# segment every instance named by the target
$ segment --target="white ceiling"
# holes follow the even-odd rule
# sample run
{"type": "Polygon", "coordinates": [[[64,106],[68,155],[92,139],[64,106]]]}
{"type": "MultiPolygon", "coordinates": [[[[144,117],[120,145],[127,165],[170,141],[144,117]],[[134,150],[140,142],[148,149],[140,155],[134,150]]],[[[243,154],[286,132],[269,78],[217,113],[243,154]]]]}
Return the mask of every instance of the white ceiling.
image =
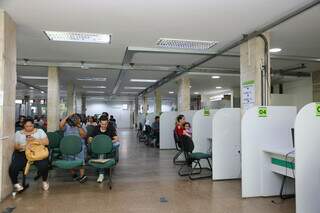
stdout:
{"type": "MultiPolygon", "coordinates": [[[[233,0],[228,1],[218,0],[202,0],[201,3],[193,0],[176,1],[172,0],[153,1],[137,0],[119,0],[115,1],[107,0],[57,0],[53,1],[45,0],[33,0],[32,2],[23,0],[0,0],[0,7],[7,11],[17,24],[17,37],[18,59],[26,58],[31,60],[77,62],[84,61],[89,62],[121,64],[126,50],[127,46],[154,47],[157,40],[161,37],[180,38],[206,40],[216,40],[220,43],[209,51],[215,51],[246,33],[250,32],[274,20],[312,0],[283,0],[279,1],[233,0]],[[112,33],[112,45],[56,42],[49,41],[43,33],[43,30],[69,31],[107,33],[112,33]]],[[[319,21],[320,7],[318,6],[286,22],[271,30],[272,38],[271,47],[281,47],[284,51],[279,54],[286,55],[320,57],[320,44],[317,40],[320,36],[320,28],[319,21]]],[[[67,81],[74,81],[80,93],[85,91],[80,88],[84,85],[101,84],[96,82],[81,82],[75,80],[79,77],[106,77],[107,81],[101,83],[108,87],[104,90],[107,95],[111,94],[120,70],[93,69],[85,70],[78,68],[61,68],[60,75],[62,87],[65,87],[67,81]]],[[[183,55],[136,53],[131,61],[137,64],[166,65],[187,65],[201,58],[201,56],[183,55]]],[[[131,70],[125,73],[118,94],[126,91],[124,86],[147,86],[151,83],[131,83],[129,78],[142,78],[159,79],[169,74],[168,72],[131,70]]],[[[218,57],[203,65],[203,67],[218,67],[239,69],[239,58],[218,57]]],[[[217,85],[207,76],[192,76],[192,91],[211,90],[217,85]]],[[[18,75],[47,75],[47,67],[18,66],[18,75]]],[[[226,87],[233,87],[239,84],[239,77],[223,77],[219,83],[226,87]]],[[[289,62],[272,60],[273,68],[278,69],[298,65],[298,61],[289,62]]],[[[160,89],[165,93],[176,88],[176,83],[172,81],[160,89]]],[[[319,64],[313,63],[307,63],[308,71],[320,69],[319,64]]],[[[45,84],[46,81],[23,80],[28,83],[36,85],[45,84]]],[[[18,96],[29,93],[25,87],[19,86],[18,96]]],[[[238,52],[238,48],[234,48],[233,52],[238,52]]],[[[34,90],[34,95],[39,94],[34,90]]]]}

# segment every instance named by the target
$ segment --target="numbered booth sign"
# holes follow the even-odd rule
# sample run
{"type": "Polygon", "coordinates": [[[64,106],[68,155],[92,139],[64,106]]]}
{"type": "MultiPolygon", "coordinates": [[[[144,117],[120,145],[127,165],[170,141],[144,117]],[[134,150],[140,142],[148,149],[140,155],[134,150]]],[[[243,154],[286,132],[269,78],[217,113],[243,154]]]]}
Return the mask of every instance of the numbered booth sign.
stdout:
{"type": "Polygon", "coordinates": [[[259,107],[258,110],[258,117],[268,117],[268,111],[267,107],[259,107]]]}
{"type": "Polygon", "coordinates": [[[316,109],[315,107],[316,115],[316,116],[320,116],[320,103],[316,103],[315,105],[316,109]]]}

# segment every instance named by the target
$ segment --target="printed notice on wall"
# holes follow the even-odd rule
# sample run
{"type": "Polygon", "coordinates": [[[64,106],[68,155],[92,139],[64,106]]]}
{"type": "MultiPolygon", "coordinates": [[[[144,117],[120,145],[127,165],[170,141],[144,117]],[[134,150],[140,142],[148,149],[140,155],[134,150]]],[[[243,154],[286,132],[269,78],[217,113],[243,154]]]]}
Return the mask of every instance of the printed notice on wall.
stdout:
{"type": "Polygon", "coordinates": [[[2,91],[0,91],[0,106],[3,106],[3,104],[4,92],[2,91]]]}
{"type": "Polygon", "coordinates": [[[245,111],[254,106],[255,106],[255,81],[251,80],[252,81],[246,81],[242,83],[242,101],[243,107],[245,111]]]}

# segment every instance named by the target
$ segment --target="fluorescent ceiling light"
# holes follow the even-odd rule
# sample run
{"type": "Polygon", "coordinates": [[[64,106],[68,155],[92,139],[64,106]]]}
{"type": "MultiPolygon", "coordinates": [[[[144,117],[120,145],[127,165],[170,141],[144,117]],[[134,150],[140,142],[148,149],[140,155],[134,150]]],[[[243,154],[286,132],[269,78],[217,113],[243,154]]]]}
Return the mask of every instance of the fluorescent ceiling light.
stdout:
{"type": "Polygon", "coordinates": [[[83,78],[77,78],[77,80],[82,81],[106,81],[106,78],[95,78],[85,77],[83,78]]]}
{"type": "Polygon", "coordinates": [[[119,92],[122,94],[137,94],[137,92],[132,92],[126,91],[128,92],[119,92]]]}
{"type": "Polygon", "coordinates": [[[41,90],[41,94],[44,94],[46,92],[42,91],[41,90]]]}
{"type": "Polygon", "coordinates": [[[15,100],[15,103],[18,104],[22,104],[22,100],[15,100]]]}
{"type": "Polygon", "coordinates": [[[146,87],[124,87],[124,89],[146,89],[146,87]]]}
{"type": "Polygon", "coordinates": [[[87,89],[104,89],[107,87],[103,86],[82,86],[82,88],[87,89]]]}
{"type": "Polygon", "coordinates": [[[169,91],[169,94],[174,94],[174,91],[169,91]]]}
{"type": "Polygon", "coordinates": [[[216,89],[222,89],[222,87],[221,86],[217,86],[216,89]]]}
{"type": "Polygon", "coordinates": [[[131,82],[147,82],[150,83],[148,82],[153,83],[157,82],[157,80],[151,79],[130,79],[131,82]]]}
{"type": "Polygon", "coordinates": [[[280,52],[283,50],[280,48],[273,48],[268,51],[271,53],[275,53],[280,52]]]}
{"type": "Polygon", "coordinates": [[[47,80],[48,78],[49,77],[41,76],[19,76],[19,78],[24,79],[28,79],[43,80],[47,80]]]}
{"type": "Polygon", "coordinates": [[[90,33],[80,32],[69,32],[49,31],[44,31],[44,32],[49,39],[49,40],[58,41],[75,42],[94,43],[101,43],[110,44],[111,42],[111,35],[109,34],[90,33]]]}
{"type": "Polygon", "coordinates": [[[31,86],[28,88],[32,90],[35,88],[31,86]]]}
{"type": "Polygon", "coordinates": [[[212,79],[220,79],[220,76],[211,76],[212,79]]]}
{"type": "Polygon", "coordinates": [[[105,98],[103,97],[89,97],[89,99],[103,100],[105,100],[105,98]]]}
{"type": "Polygon", "coordinates": [[[206,50],[214,46],[219,42],[215,41],[209,41],[195,40],[179,39],[165,38],[161,38],[157,41],[156,45],[163,48],[168,48],[185,49],[202,50],[206,50]]]}
{"type": "Polygon", "coordinates": [[[102,91],[86,91],[86,93],[92,94],[96,93],[97,94],[103,94],[106,92],[102,91]]]}
{"type": "Polygon", "coordinates": [[[210,101],[219,101],[223,99],[224,97],[224,95],[218,95],[210,97],[210,101]]]}
{"type": "Polygon", "coordinates": [[[200,93],[198,92],[194,92],[195,95],[198,95],[200,93]]]}

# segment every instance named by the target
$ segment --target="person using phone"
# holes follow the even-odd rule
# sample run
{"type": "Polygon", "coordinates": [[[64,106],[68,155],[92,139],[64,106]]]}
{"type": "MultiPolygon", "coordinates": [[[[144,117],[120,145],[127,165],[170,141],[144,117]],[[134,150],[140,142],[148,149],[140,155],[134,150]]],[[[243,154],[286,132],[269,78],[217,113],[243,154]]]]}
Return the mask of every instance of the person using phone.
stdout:
{"type": "MultiPolygon", "coordinates": [[[[9,168],[9,175],[11,180],[14,187],[14,190],[18,192],[24,189],[22,185],[18,181],[18,175],[20,171],[23,171],[27,163],[27,160],[25,155],[25,151],[27,146],[34,145],[42,145],[47,146],[49,143],[46,133],[41,129],[34,128],[34,119],[27,118],[22,125],[23,129],[15,133],[15,137],[14,152],[12,157],[12,161],[9,168]]],[[[42,187],[46,192],[49,188],[49,184],[47,180],[48,178],[48,158],[43,160],[35,161],[33,163],[37,168],[39,173],[42,178],[42,187]]]]}
{"type": "MultiPolygon", "coordinates": [[[[74,113],[71,113],[70,115],[61,120],[59,127],[64,131],[64,136],[73,135],[79,136],[82,140],[82,149],[81,151],[78,155],[74,156],[65,156],[63,157],[67,160],[79,160],[83,161],[83,166],[85,165],[85,157],[86,149],[85,140],[87,135],[85,130],[82,128],[81,124],[81,120],[79,115],[74,113]]],[[[81,183],[85,183],[87,180],[87,176],[85,175],[85,171],[84,167],[80,168],[79,171],[79,175],[77,174],[75,170],[71,170],[71,174],[72,174],[74,180],[78,181],[81,183]]]]}

